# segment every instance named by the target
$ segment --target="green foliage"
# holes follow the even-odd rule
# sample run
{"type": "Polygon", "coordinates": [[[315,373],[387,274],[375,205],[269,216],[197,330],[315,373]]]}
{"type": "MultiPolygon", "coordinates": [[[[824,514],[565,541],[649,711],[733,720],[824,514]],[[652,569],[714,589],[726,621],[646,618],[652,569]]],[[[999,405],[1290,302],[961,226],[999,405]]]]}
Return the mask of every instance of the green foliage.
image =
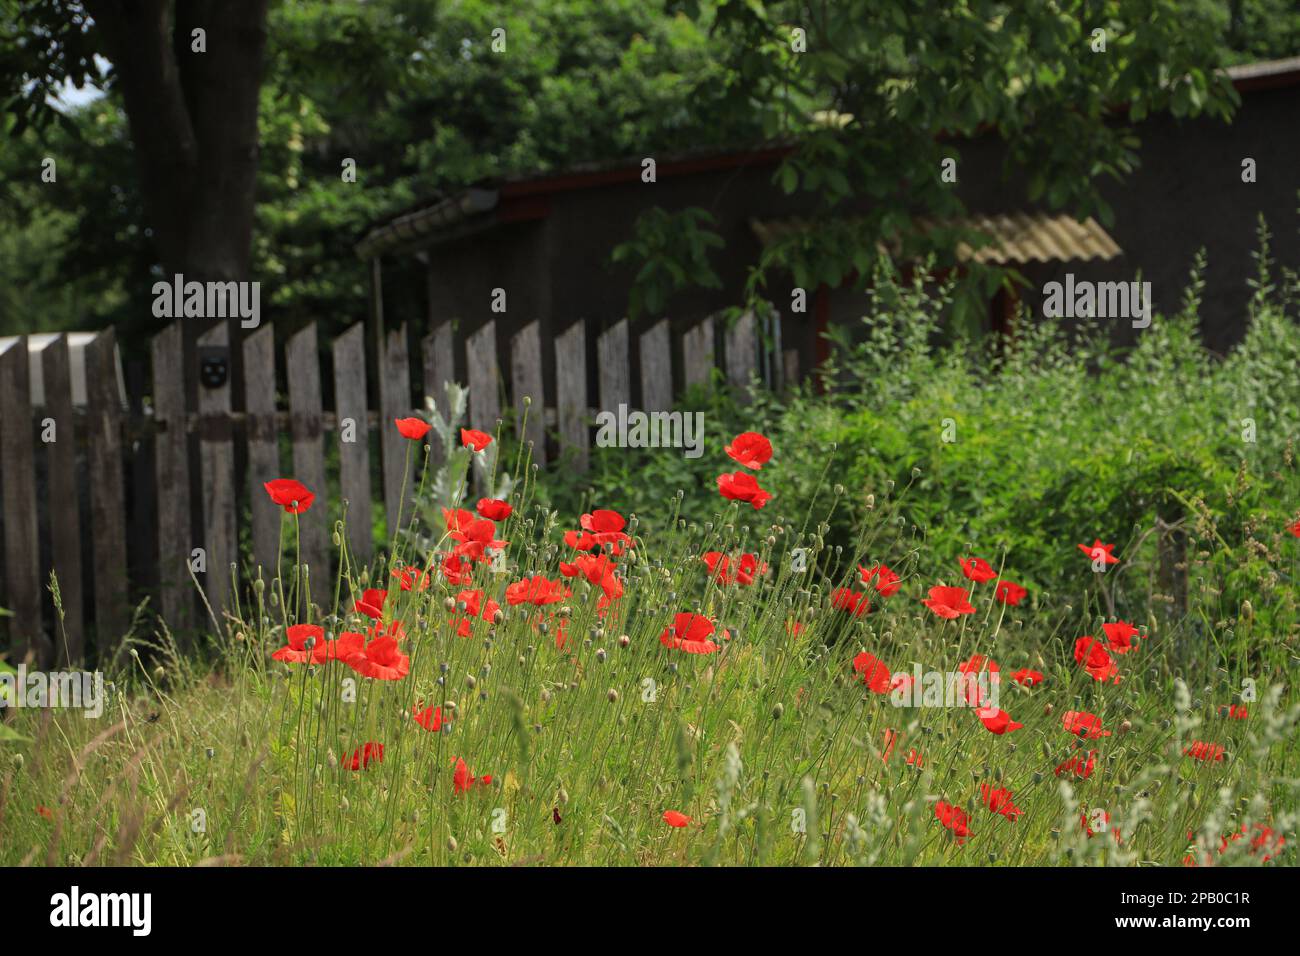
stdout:
{"type": "Polygon", "coordinates": [[[708,261],[708,250],[724,246],[723,238],[704,227],[715,220],[706,210],[694,206],[671,214],[657,207],[644,212],[636,222],[632,239],[615,247],[610,258],[615,263],[629,262],[640,266],[631,288],[628,311],[631,318],[661,312],[672,293],[690,287],[721,288],[721,281],[708,261]]]}

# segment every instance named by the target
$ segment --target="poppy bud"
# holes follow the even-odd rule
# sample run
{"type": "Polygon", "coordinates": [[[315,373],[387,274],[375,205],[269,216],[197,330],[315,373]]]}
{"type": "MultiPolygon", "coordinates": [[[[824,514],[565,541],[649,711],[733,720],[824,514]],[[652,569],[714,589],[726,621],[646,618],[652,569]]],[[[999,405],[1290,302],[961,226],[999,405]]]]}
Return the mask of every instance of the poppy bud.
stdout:
{"type": "Polygon", "coordinates": [[[215,751],[213,747],[209,747],[205,749],[205,754],[208,759],[212,759],[215,755],[215,751]]]}
{"type": "Polygon", "coordinates": [[[472,689],[476,687],[477,683],[476,678],[472,675],[467,675],[466,680],[466,684],[467,688],[472,689]]]}
{"type": "Polygon", "coordinates": [[[16,771],[21,770],[24,764],[24,758],[22,753],[14,753],[11,760],[13,766],[16,771]]]}
{"type": "Polygon", "coordinates": [[[327,765],[332,769],[336,769],[338,765],[338,759],[331,747],[327,752],[327,765]]]}
{"type": "Polygon", "coordinates": [[[630,637],[626,634],[624,634],[619,637],[619,643],[620,647],[627,648],[630,644],[630,637]]]}
{"type": "Polygon", "coordinates": [[[501,624],[504,620],[504,613],[499,609],[494,612],[492,620],[495,625],[501,624]]]}
{"type": "Polygon", "coordinates": [[[779,702],[774,707],[772,713],[773,719],[779,719],[782,717],[784,710],[783,704],[779,702]]]}
{"type": "Polygon", "coordinates": [[[453,837],[449,837],[447,841],[447,848],[449,852],[454,853],[457,851],[458,845],[456,839],[453,837]]]}
{"type": "Polygon", "coordinates": [[[868,494],[866,497],[866,508],[869,510],[873,509],[875,504],[875,498],[874,494],[868,494]]]}
{"type": "Polygon", "coordinates": [[[561,805],[566,805],[569,801],[569,794],[562,786],[558,793],[558,800],[561,805]]]}
{"type": "Polygon", "coordinates": [[[350,804],[345,796],[340,799],[340,809],[346,812],[350,808],[350,804]]]}
{"type": "Polygon", "coordinates": [[[610,688],[607,693],[607,699],[612,703],[616,703],[618,699],[618,692],[614,689],[610,688]]]}
{"type": "Polygon", "coordinates": [[[921,474],[921,468],[914,467],[911,472],[911,475],[913,479],[919,478],[921,474]]]}
{"type": "Polygon", "coordinates": [[[595,656],[597,661],[601,663],[604,663],[606,659],[606,651],[602,648],[597,649],[595,656]]]}
{"type": "Polygon", "coordinates": [[[1254,613],[1252,603],[1248,600],[1244,600],[1241,605],[1241,617],[1246,620],[1253,620],[1254,613]]]}
{"type": "Polygon", "coordinates": [[[332,534],[332,541],[333,545],[337,547],[341,545],[341,537],[337,531],[332,534]]]}
{"type": "Polygon", "coordinates": [[[841,483],[836,483],[833,487],[833,491],[836,496],[842,496],[845,492],[845,488],[841,483]]]}
{"type": "Polygon", "coordinates": [[[557,613],[561,619],[568,619],[572,614],[572,608],[568,606],[562,606],[557,613]]]}
{"type": "Polygon", "coordinates": [[[454,611],[456,607],[456,603],[453,597],[447,597],[443,603],[445,610],[449,612],[454,611]]]}
{"type": "Polygon", "coordinates": [[[1043,712],[1045,716],[1050,716],[1053,712],[1053,706],[1050,702],[1045,704],[1043,712]]]}

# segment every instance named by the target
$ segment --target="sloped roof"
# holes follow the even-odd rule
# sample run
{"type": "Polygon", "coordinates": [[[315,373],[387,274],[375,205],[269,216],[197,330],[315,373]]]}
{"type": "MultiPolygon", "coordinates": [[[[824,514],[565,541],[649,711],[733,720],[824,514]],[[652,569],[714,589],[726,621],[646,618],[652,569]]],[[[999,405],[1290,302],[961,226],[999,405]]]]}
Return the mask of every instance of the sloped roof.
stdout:
{"type": "MultiPolygon", "coordinates": [[[[1023,264],[1036,261],[1109,260],[1122,254],[1122,249],[1091,216],[1081,223],[1069,216],[1034,212],[1016,212],[1008,214],[967,216],[955,221],[941,223],[919,218],[916,224],[923,233],[938,226],[975,231],[991,237],[990,243],[977,249],[960,242],[955,250],[959,260],[998,264],[1023,264]]],[[[808,222],[796,219],[768,220],[751,220],[750,225],[758,239],[765,244],[812,227],[808,222]]]]}

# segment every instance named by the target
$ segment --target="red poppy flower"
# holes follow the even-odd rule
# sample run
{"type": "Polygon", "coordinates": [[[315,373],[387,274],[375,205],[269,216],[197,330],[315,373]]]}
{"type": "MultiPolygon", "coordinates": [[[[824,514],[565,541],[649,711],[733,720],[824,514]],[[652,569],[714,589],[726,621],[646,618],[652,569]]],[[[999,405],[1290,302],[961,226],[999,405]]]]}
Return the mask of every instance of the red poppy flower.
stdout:
{"type": "Polygon", "coordinates": [[[1066,731],[1086,739],[1095,739],[1111,735],[1110,731],[1102,730],[1102,720],[1094,714],[1088,712],[1068,711],[1063,714],[1062,721],[1063,726],[1066,731]]]}
{"type": "Polygon", "coordinates": [[[422,701],[412,706],[413,721],[429,732],[436,732],[452,722],[452,717],[443,717],[440,707],[431,706],[425,707],[422,701]]]}
{"type": "Polygon", "coordinates": [[[1014,721],[1008,713],[996,707],[985,707],[974,711],[987,729],[994,734],[999,736],[1022,728],[1023,724],[1014,721]]]}
{"type": "Polygon", "coordinates": [[[692,822],[692,818],[674,810],[666,810],[662,816],[664,822],[671,827],[677,828],[681,828],[685,827],[692,822]]]}
{"type": "Polygon", "coordinates": [[[804,625],[796,620],[792,619],[787,619],[786,624],[786,631],[788,635],[795,637],[799,636],[804,630],[804,625]]]}
{"type": "Polygon", "coordinates": [[[488,498],[484,498],[477,501],[476,508],[479,515],[486,519],[496,522],[503,521],[509,517],[513,510],[511,505],[503,500],[488,498]]]}
{"type": "Polygon", "coordinates": [[[1298,538],[1300,538],[1300,519],[1291,524],[1287,528],[1292,534],[1298,538]]]}
{"type": "Polygon", "coordinates": [[[913,748],[911,748],[906,759],[907,765],[920,769],[925,765],[921,754],[913,748]]]}
{"type": "Polygon", "coordinates": [[[442,512],[446,526],[447,532],[465,531],[473,521],[478,520],[474,512],[463,509],[451,509],[443,508],[442,512]]]}
{"type": "Polygon", "coordinates": [[[724,447],[725,453],[740,465],[756,470],[761,470],[762,466],[770,460],[772,453],[772,446],[769,440],[761,434],[754,432],[744,432],[737,436],[732,443],[724,447]]]}
{"type": "Polygon", "coordinates": [[[992,674],[996,674],[1001,670],[996,661],[979,654],[973,654],[969,659],[958,666],[957,670],[964,674],[977,674],[982,671],[988,671],[992,674]]]}
{"type": "Polygon", "coordinates": [[[463,615],[454,616],[450,621],[451,625],[455,627],[458,635],[466,638],[471,636],[471,622],[476,617],[485,620],[491,620],[500,608],[499,604],[491,598],[485,600],[481,590],[473,589],[460,591],[456,597],[457,606],[463,603],[466,607],[463,615]]]}
{"type": "Polygon", "coordinates": [[[382,680],[397,680],[407,675],[409,671],[409,657],[399,652],[397,640],[391,636],[381,636],[367,643],[363,650],[353,653],[347,658],[346,663],[362,676],[382,680]]]}
{"type": "Polygon", "coordinates": [[[1074,657],[1094,679],[1103,682],[1114,678],[1118,684],[1118,668],[1103,643],[1092,636],[1083,636],[1076,641],[1074,657]]]}
{"type": "Polygon", "coordinates": [[[607,509],[597,509],[580,517],[580,531],[569,531],[565,533],[564,538],[566,545],[582,551],[589,551],[598,547],[606,547],[612,556],[620,556],[631,539],[624,531],[626,520],[617,512],[607,509]]]}
{"type": "Polygon", "coordinates": [[[1095,561],[1099,558],[1103,560],[1106,565],[1119,563],[1119,559],[1114,556],[1112,552],[1115,546],[1112,544],[1103,544],[1099,538],[1095,540],[1093,545],[1089,546],[1082,543],[1078,544],[1078,548],[1095,561]]]}
{"type": "Polygon", "coordinates": [[[288,513],[303,513],[310,508],[314,500],[314,494],[298,481],[291,479],[277,479],[264,483],[264,487],[273,502],[281,507],[288,513]]]}
{"type": "Polygon", "coordinates": [[[375,742],[367,742],[353,753],[350,760],[345,756],[342,762],[343,767],[354,771],[369,767],[372,762],[382,762],[384,755],[384,744],[375,742]]]}
{"type": "Polygon", "coordinates": [[[1102,625],[1108,641],[1109,649],[1118,654],[1122,654],[1137,648],[1137,637],[1140,633],[1137,627],[1129,623],[1122,622],[1106,623],[1102,625]]]}
{"type": "Polygon", "coordinates": [[[1024,686],[1034,686],[1041,682],[1045,677],[1042,673],[1026,668],[1022,668],[1011,675],[1012,680],[1024,686]]]}
{"type": "Polygon", "coordinates": [[[474,519],[464,529],[448,532],[451,538],[459,542],[453,549],[454,554],[486,563],[492,561],[487,553],[490,548],[493,552],[503,551],[508,545],[507,541],[495,539],[496,528],[493,521],[485,519],[474,519]]]}
{"type": "Polygon", "coordinates": [[[888,597],[897,593],[900,587],[900,576],[886,566],[878,563],[870,568],[859,566],[861,583],[865,586],[874,585],[876,591],[882,597],[888,597]]]}
{"type": "Polygon", "coordinates": [[[442,564],[442,572],[448,583],[458,587],[466,585],[472,582],[473,562],[469,559],[453,553],[448,553],[442,564]]]}
{"type": "Polygon", "coordinates": [[[1202,762],[1223,761],[1224,747],[1220,744],[1195,740],[1189,747],[1184,750],[1184,754],[1202,762]]]}
{"type": "Polygon", "coordinates": [[[946,619],[953,619],[962,614],[974,613],[975,608],[969,604],[967,591],[961,587],[940,586],[929,589],[929,598],[923,600],[923,604],[929,608],[937,615],[946,619]]]}
{"type": "Polygon", "coordinates": [[[53,820],[54,815],[51,809],[43,805],[37,804],[36,811],[38,815],[48,820],[53,820]]]}
{"type": "Polygon", "coordinates": [[[702,559],[708,567],[712,579],[723,585],[734,583],[744,586],[752,586],[756,577],[766,574],[768,567],[766,563],[759,561],[757,555],[750,553],[741,554],[734,564],[730,557],[716,551],[711,551],[703,554],[702,559]]]}
{"type": "Polygon", "coordinates": [[[886,694],[890,691],[891,683],[891,675],[887,666],[873,655],[862,651],[853,659],[853,667],[855,671],[863,676],[863,681],[874,694],[886,694]]]}
{"type": "Polygon", "coordinates": [[[762,508],[773,496],[759,486],[757,480],[752,476],[743,472],[730,473],[717,476],[717,484],[720,494],[726,499],[751,503],[756,510],[762,508]]]}
{"type": "MultiPolygon", "coordinates": [[[[713,654],[720,648],[711,638],[716,626],[709,618],[693,613],[684,612],[675,614],[673,626],[664,629],[660,636],[661,643],[668,648],[695,654],[713,654]]],[[[725,640],[729,635],[724,631],[722,636],[725,640]]]]}
{"type": "Polygon", "coordinates": [[[324,628],[316,625],[296,624],[288,627],[286,631],[287,646],[278,649],[271,655],[274,660],[290,663],[307,663],[311,661],[315,653],[324,643],[324,628]],[[305,646],[310,639],[312,648],[305,646]]]}
{"type": "Polygon", "coordinates": [[[391,577],[399,578],[401,591],[409,591],[413,589],[424,591],[429,587],[430,578],[424,569],[413,566],[402,567],[391,571],[391,577]]]}
{"type": "Polygon", "coordinates": [[[997,574],[988,562],[982,558],[973,557],[961,559],[960,564],[963,575],[968,579],[977,583],[983,583],[995,578],[997,574]]]}
{"type": "Polygon", "coordinates": [[[571,595],[571,591],[563,586],[562,581],[551,581],[539,573],[530,579],[523,579],[506,587],[506,598],[509,605],[514,606],[526,603],[541,606],[557,602],[571,595]]]}
{"type": "Polygon", "coordinates": [[[1234,719],[1244,720],[1248,718],[1248,710],[1246,706],[1233,704],[1219,708],[1219,715],[1234,719]]]}
{"type": "Polygon", "coordinates": [[[962,808],[941,800],[935,804],[935,815],[942,825],[954,834],[959,845],[963,844],[972,834],[968,826],[969,821],[966,813],[962,808]]]}
{"type": "Polygon", "coordinates": [[[1027,589],[1010,581],[999,580],[995,587],[994,598],[1007,606],[1018,606],[1027,595],[1027,589]]]}
{"type": "Polygon", "coordinates": [[[361,598],[354,602],[354,606],[357,611],[378,621],[383,616],[383,606],[389,593],[382,589],[366,589],[361,598]]]}
{"type": "Polygon", "coordinates": [[[1005,788],[994,788],[985,782],[981,787],[981,799],[991,812],[999,814],[1014,821],[1024,812],[1015,806],[1013,793],[1005,788]]]}
{"type": "Polygon", "coordinates": [[[460,433],[463,446],[472,448],[476,452],[482,452],[493,440],[492,436],[484,432],[472,429],[466,429],[462,428],[460,433]]]}
{"type": "Polygon", "coordinates": [[[323,641],[317,644],[312,651],[311,663],[321,665],[333,660],[346,661],[353,655],[363,651],[366,643],[365,635],[354,632],[342,632],[337,639],[323,641]]]}
{"type": "Polygon", "coordinates": [[[857,618],[866,614],[870,608],[870,601],[865,593],[855,592],[847,588],[835,588],[831,594],[831,604],[834,608],[850,613],[857,618]]]}
{"type": "Polygon", "coordinates": [[[405,438],[413,440],[418,440],[423,438],[431,428],[430,424],[417,417],[409,417],[393,420],[400,434],[405,438]]]}
{"type": "Polygon", "coordinates": [[[1082,779],[1087,779],[1093,772],[1097,750],[1090,750],[1085,758],[1077,753],[1055,768],[1055,775],[1060,776],[1064,773],[1070,774],[1082,779]]]}
{"type": "Polygon", "coordinates": [[[459,757],[452,757],[454,767],[453,780],[455,792],[459,794],[468,791],[473,785],[487,786],[491,784],[492,776],[486,775],[479,777],[474,776],[463,759],[459,757]]]}

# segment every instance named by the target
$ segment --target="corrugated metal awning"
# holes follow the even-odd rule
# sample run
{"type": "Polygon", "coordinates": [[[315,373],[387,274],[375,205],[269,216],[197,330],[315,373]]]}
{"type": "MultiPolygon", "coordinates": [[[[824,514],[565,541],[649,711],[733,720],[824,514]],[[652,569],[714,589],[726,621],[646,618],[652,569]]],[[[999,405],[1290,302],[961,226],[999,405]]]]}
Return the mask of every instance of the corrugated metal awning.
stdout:
{"type": "MultiPolygon", "coordinates": [[[[959,260],[998,264],[1083,260],[1110,260],[1122,254],[1121,248],[1091,216],[1081,223],[1067,215],[1052,215],[1044,213],[1014,213],[989,216],[972,216],[941,224],[944,228],[976,231],[990,238],[990,243],[977,249],[960,242],[955,250],[959,260]]],[[[750,226],[764,245],[811,226],[799,220],[763,221],[753,220],[750,226]]],[[[937,223],[920,218],[916,223],[923,232],[935,228],[937,223]]]]}

